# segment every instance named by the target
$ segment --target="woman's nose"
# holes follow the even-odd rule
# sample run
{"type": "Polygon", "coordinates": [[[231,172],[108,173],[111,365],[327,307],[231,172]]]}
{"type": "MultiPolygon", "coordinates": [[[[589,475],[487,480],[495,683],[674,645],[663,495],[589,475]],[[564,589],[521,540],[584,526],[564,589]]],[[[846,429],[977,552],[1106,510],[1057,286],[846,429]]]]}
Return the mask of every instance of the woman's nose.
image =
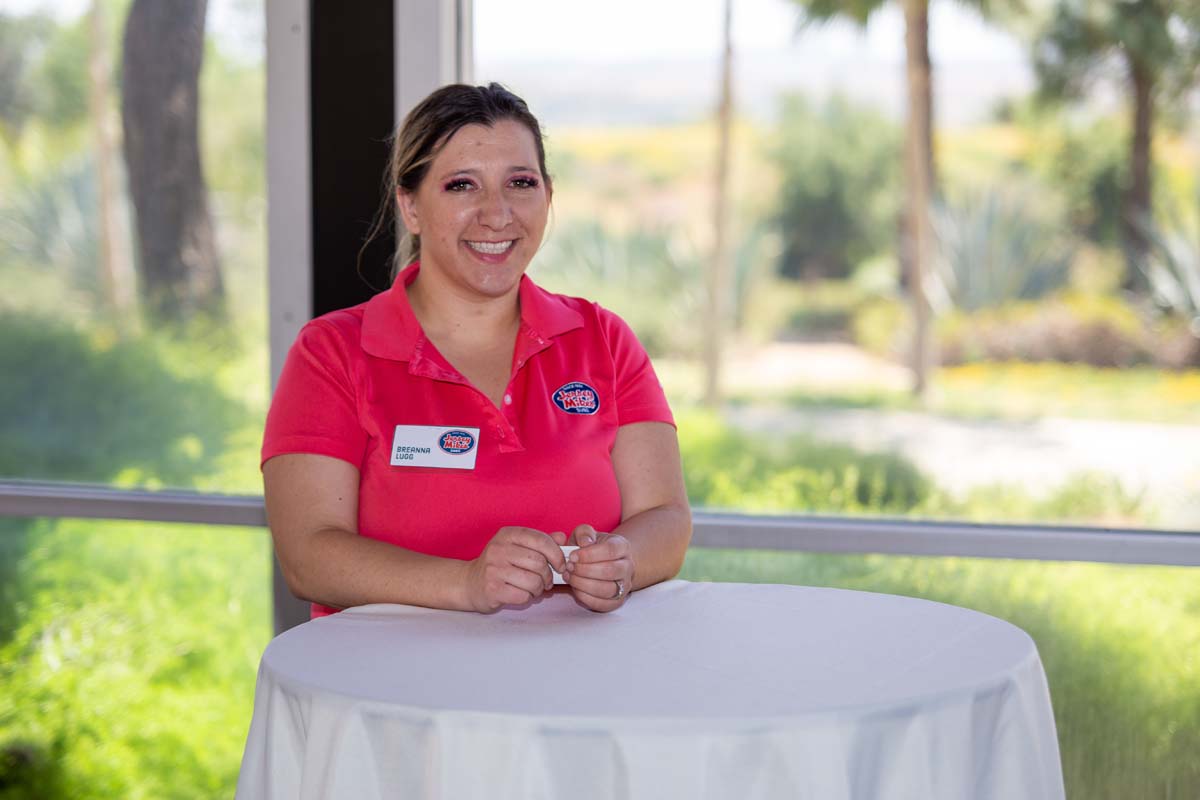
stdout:
{"type": "Polygon", "coordinates": [[[488,191],[484,193],[479,213],[479,220],[481,224],[494,230],[500,230],[508,226],[512,219],[511,207],[503,192],[488,191]]]}

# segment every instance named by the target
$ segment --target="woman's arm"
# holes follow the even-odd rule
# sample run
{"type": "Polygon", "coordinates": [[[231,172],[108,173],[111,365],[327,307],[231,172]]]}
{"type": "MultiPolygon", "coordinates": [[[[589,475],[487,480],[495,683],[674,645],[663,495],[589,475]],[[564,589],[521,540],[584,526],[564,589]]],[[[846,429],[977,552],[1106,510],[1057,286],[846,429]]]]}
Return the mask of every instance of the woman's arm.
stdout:
{"type": "Polygon", "coordinates": [[[676,431],[670,424],[644,421],[619,427],[612,453],[613,465],[622,501],[622,522],[610,535],[598,534],[589,526],[579,526],[572,538],[582,548],[573,555],[568,580],[582,603],[595,610],[606,611],[618,607],[624,598],[615,598],[615,581],[621,580],[627,592],[652,585],[675,576],[682,566],[691,536],[691,515],[683,479],[676,431]]]}
{"type": "Polygon", "coordinates": [[[383,602],[462,610],[492,611],[501,605],[526,603],[552,586],[550,564],[563,568],[559,541],[540,531],[517,527],[502,528],[478,559],[469,562],[420,554],[357,534],[359,473],[351,464],[333,457],[305,454],[287,454],[269,459],[263,467],[268,522],[284,577],[295,596],[337,608],[383,602]]]}

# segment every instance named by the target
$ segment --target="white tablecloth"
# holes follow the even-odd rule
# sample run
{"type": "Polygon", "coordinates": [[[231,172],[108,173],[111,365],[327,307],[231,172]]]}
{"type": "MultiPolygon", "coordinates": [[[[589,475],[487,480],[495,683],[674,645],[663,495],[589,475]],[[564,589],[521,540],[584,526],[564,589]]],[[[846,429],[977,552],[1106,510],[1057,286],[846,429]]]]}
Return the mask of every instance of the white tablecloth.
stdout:
{"type": "Polygon", "coordinates": [[[787,798],[889,800],[1062,800],[1064,793],[1055,729],[1045,677],[1033,641],[1017,627],[977,612],[911,598],[831,589],[674,581],[633,594],[623,608],[607,615],[586,611],[563,589],[526,608],[486,615],[383,605],[365,606],[304,624],[274,639],[263,656],[238,789],[240,799],[381,798],[633,800],[787,798]]]}

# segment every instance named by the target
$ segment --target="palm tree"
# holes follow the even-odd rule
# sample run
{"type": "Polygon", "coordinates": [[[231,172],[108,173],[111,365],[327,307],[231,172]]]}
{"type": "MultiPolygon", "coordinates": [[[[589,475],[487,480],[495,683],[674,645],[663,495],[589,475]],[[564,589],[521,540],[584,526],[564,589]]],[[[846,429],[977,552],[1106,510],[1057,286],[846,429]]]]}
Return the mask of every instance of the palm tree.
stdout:
{"type": "MultiPolygon", "coordinates": [[[[932,68],[929,50],[929,0],[900,0],[905,22],[907,105],[905,159],[905,199],[903,217],[904,234],[900,250],[913,310],[914,330],[912,361],[915,394],[922,397],[926,393],[933,357],[927,284],[933,243],[929,215],[931,200],[937,189],[937,176],[932,132],[933,128],[932,68]]],[[[845,18],[865,27],[873,16],[888,0],[792,0],[800,6],[804,26],[845,18]]],[[[959,0],[985,13],[990,12],[995,0],[959,0]]]]}
{"type": "Polygon", "coordinates": [[[1148,289],[1144,272],[1139,266],[1149,254],[1150,245],[1145,232],[1152,224],[1152,197],[1153,137],[1156,103],[1192,88],[1200,61],[1200,9],[1195,1],[1183,2],[1168,0],[1127,0],[1115,3],[1098,3],[1085,0],[1059,0],[1047,25],[1034,42],[1034,62],[1043,95],[1058,99],[1078,99],[1091,83],[1118,68],[1123,74],[1132,119],[1129,158],[1129,172],[1122,219],[1127,257],[1125,288],[1148,289]]]}

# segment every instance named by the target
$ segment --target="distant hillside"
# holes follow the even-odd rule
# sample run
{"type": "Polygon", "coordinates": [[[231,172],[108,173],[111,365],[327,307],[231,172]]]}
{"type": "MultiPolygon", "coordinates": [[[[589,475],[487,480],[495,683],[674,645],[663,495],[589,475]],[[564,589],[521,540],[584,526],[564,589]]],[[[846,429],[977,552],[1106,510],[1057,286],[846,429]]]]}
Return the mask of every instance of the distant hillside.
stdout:
{"type": "MultiPolygon", "coordinates": [[[[715,104],[717,61],[697,59],[631,63],[599,64],[574,61],[539,61],[499,60],[476,64],[476,78],[481,81],[499,80],[524,96],[547,125],[660,124],[691,121],[710,114],[715,104]]],[[[772,117],[779,93],[800,91],[820,98],[837,90],[900,120],[904,106],[903,68],[901,62],[825,59],[814,61],[795,48],[785,51],[738,54],[736,64],[737,103],[742,114],[765,120],[772,117]]],[[[1000,99],[1023,96],[1033,88],[1033,77],[1027,65],[1014,61],[956,62],[953,67],[936,70],[936,113],[940,126],[958,126],[984,120],[1000,99]]]]}

